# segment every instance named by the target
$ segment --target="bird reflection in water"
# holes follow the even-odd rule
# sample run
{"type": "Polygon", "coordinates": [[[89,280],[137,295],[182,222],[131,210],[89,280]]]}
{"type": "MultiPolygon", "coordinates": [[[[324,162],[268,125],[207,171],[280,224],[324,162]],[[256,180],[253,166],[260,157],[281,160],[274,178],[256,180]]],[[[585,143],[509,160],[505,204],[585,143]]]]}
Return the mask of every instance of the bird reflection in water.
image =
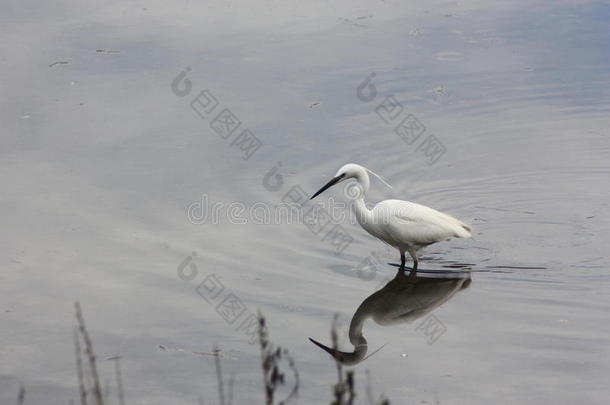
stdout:
{"type": "Polygon", "coordinates": [[[363,326],[366,319],[371,318],[379,325],[387,326],[411,322],[426,315],[449,300],[459,291],[468,287],[471,282],[470,273],[465,271],[456,272],[452,271],[416,272],[407,273],[399,270],[393,279],[388,282],[385,286],[365,299],[358,308],[352,318],[349,329],[349,339],[354,348],[353,352],[345,352],[324,345],[310,338],[312,342],[327,352],[339,362],[346,365],[355,365],[364,360],[368,349],[368,344],[363,335],[363,326]]]}

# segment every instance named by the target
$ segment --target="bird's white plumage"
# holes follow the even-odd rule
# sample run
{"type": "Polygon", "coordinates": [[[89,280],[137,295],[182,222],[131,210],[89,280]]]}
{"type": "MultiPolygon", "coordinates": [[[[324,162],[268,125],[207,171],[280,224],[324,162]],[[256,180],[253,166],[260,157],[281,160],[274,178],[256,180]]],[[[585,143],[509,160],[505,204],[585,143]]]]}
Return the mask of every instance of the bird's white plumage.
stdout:
{"type": "Polygon", "coordinates": [[[458,220],[448,215],[423,205],[401,200],[386,200],[379,203],[371,210],[373,219],[371,224],[365,223],[361,224],[365,230],[389,244],[397,248],[406,250],[406,245],[411,245],[416,248],[455,237],[467,238],[471,236],[469,227],[458,220]]]}
{"type": "Polygon", "coordinates": [[[354,201],[354,208],[357,220],[367,232],[399,250],[401,254],[401,265],[404,266],[404,253],[408,251],[414,259],[414,268],[417,268],[417,256],[416,251],[422,247],[455,237],[460,238],[467,238],[471,236],[471,228],[455,218],[426,206],[407,201],[391,199],[380,202],[370,211],[364,203],[364,197],[369,188],[370,182],[367,169],[357,164],[346,164],[338,170],[336,176],[313,196],[313,198],[334,184],[354,178],[361,189],[354,201]]]}

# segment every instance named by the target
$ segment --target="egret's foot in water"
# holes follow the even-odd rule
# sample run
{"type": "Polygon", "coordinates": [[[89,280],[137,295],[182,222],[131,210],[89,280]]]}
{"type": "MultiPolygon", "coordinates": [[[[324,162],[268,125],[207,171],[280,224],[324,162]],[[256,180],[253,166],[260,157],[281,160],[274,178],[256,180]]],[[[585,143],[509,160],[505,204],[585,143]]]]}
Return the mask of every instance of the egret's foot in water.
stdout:
{"type": "Polygon", "coordinates": [[[401,252],[401,258],[400,271],[403,272],[405,271],[405,264],[406,260],[404,252],[401,252]]]}
{"type": "Polygon", "coordinates": [[[413,279],[416,278],[417,273],[418,263],[417,259],[415,258],[413,267],[411,269],[409,273],[409,279],[413,279]]]}
{"type": "Polygon", "coordinates": [[[414,267],[410,269],[409,274],[409,279],[411,280],[416,278],[417,274],[417,269],[418,268],[414,267]]]}

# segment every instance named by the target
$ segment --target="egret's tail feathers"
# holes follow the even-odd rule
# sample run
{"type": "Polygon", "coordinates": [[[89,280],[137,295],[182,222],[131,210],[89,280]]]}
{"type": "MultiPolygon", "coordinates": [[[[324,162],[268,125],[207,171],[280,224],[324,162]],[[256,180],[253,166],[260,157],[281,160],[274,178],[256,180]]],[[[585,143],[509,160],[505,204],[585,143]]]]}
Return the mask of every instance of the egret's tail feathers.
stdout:
{"type": "Polygon", "coordinates": [[[471,237],[472,236],[471,231],[472,231],[471,227],[459,221],[458,220],[459,226],[459,227],[456,232],[458,237],[467,238],[471,237]]]}
{"type": "Polygon", "coordinates": [[[450,223],[452,228],[455,233],[455,237],[466,238],[471,237],[471,232],[472,230],[470,226],[449,215],[442,213],[437,214],[442,217],[445,221],[450,223]]]}

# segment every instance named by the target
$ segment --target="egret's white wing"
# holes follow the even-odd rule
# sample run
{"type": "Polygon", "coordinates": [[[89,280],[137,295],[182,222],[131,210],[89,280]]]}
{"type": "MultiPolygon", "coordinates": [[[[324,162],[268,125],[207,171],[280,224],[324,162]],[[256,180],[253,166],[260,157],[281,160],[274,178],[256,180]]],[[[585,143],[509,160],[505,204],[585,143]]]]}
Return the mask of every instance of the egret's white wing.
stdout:
{"type": "Polygon", "coordinates": [[[407,244],[424,245],[441,241],[454,237],[470,237],[470,228],[458,220],[448,215],[419,204],[400,200],[387,200],[378,204],[374,209],[376,218],[384,223],[381,227],[386,235],[392,240],[407,244]]]}

